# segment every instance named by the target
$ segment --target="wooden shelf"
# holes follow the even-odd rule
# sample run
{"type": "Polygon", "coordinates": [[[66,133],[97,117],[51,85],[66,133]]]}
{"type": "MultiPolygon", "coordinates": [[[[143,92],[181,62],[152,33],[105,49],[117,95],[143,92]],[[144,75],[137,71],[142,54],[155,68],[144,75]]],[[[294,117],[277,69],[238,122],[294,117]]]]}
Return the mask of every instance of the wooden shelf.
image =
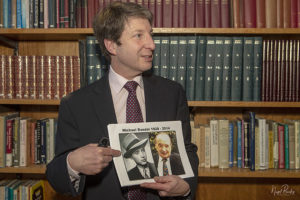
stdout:
{"type": "Polygon", "coordinates": [[[0,99],[0,106],[1,104],[12,105],[58,105],[60,104],[60,100],[51,100],[35,99],[0,99]]]}
{"type": "Polygon", "coordinates": [[[46,166],[44,165],[31,165],[33,166],[23,167],[12,167],[0,168],[0,173],[13,173],[30,174],[45,174],[46,168],[46,166]]]}
{"type": "MultiPolygon", "coordinates": [[[[250,101],[252,102],[242,101],[189,101],[188,104],[191,107],[223,107],[221,108],[230,107],[239,107],[244,108],[242,107],[262,108],[279,108],[277,107],[284,108],[300,108],[300,102],[256,102],[250,101]]],[[[46,100],[40,99],[0,99],[0,104],[7,105],[58,105],[60,104],[60,100],[46,100]]]]}
{"type": "Polygon", "coordinates": [[[263,108],[279,108],[277,107],[284,108],[300,108],[300,102],[259,102],[249,101],[251,102],[245,101],[189,101],[188,104],[191,107],[218,107],[222,108],[229,107],[239,107],[244,108],[242,107],[263,108]]]}
{"type": "MultiPolygon", "coordinates": [[[[36,28],[38,29],[0,29],[0,36],[3,36],[13,40],[26,41],[30,40],[35,41],[43,41],[56,40],[60,41],[65,40],[73,41],[75,40],[84,39],[88,35],[93,35],[93,28],[64,28],[42,29],[36,28]]],[[[296,35],[300,34],[300,28],[153,28],[153,32],[156,34],[203,34],[226,35],[283,35],[296,35]]]]}
{"type": "Polygon", "coordinates": [[[226,169],[212,168],[199,168],[198,173],[198,177],[205,177],[216,178],[220,177],[224,178],[228,177],[229,178],[300,178],[300,170],[293,170],[277,169],[273,169],[254,171],[250,171],[249,169],[233,168],[226,169]]]}

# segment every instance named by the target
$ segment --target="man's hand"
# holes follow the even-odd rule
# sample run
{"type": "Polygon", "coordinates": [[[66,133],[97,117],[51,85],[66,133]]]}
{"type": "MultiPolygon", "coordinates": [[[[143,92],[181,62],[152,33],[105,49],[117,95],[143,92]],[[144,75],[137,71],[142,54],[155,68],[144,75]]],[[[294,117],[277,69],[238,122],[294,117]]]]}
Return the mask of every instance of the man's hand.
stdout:
{"type": "Polygon", "coordinates": [[[94,175],[101,172],[104,168],[108,166],[109,162],[111,162],[113,157],[120,156],[120,151],[111,149],[110,147],[106,148],[102,147],[98,147],[98,145],[96,144],[89,144],[87,145],[82,147],[75,150],[69,154],[68,159],[69,164],[72,169],[78,171],[76,172],[82,173],[88,175],[94,175]]]}
{"type": "Polygon", "coordinates": [[[187,194],[190,189],[189,185],[186,181],[179,177],[174,175],[170,175],[166,176],[154,177],[155,183],[143,183],[139,186],[146,188],[153,189],[158,191],[160,196],[164,197],[169,196],[183,196],[187,194]]]}

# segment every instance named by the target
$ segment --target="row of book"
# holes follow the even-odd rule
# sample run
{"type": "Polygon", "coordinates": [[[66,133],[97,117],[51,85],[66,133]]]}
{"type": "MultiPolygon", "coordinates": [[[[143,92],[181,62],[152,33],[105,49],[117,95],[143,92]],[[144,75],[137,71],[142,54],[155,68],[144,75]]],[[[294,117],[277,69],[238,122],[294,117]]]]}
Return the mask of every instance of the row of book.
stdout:
{"type": "Polygon", "coordinates": [[[20,114],[17,112],[11,112],[7,113],[0,113],[0,167],[9,167],[28,166],[34,164],[45,164],[50,162],[54,156],[55,139],[57,123],[57,120],[53,118],[33,119],[28,117],[20,117],[20,114]]]}
{"type": "Polygon", "coordinates": [[[59,99],[71,92],[80,88],[80,60],[78,56],[20,56],[0,55],[0,99],[14,99],[12,98],[21,99],[59,99]]]}
{"type": "Polygon", "coordinates": [[[0,180],[0,199],[5,200],[44,200],[45,198],[45,190],[44,181],[42,180],[30,180],[10,179],[2,179],[4,180],[0,180]]]}
{"type": "Polygon", "coordinates": [[[238,118],[232,121],[227,119],[219,119],[213,118],[209,120],[208,124],[195,125],[193,120],[191,121],[192,131],[192,141],[198,146],[199,166],[207,168],[213,167],[226,168],[234,167],[241,168],[249,168],[252,170],[281,169],[300,169],[300,150],[299,146],[300,142],[300,120],[295,120],[285,119],[283,123],[281,123],[263,118],[255,115],[255,113],[251,112],[243,118],[238,118]]]}
{"type": "MultiPolygon", "coordinates": [[[[189,27],[222,28],[227,28],[231,27],[240,28],[296,28],[300,27],[300,2],[296,0],[203,0],[121,0],[125,2],[134,2],[146,7],[153,13],[154,19],[154,27],[189,27]]],[[[110,3],[118,0],[97,0],[95,1],[81,0],[3,0],[0,3],[0,27],[7,28],[91,28],[94,17],[98,11],[110,3]]]]}

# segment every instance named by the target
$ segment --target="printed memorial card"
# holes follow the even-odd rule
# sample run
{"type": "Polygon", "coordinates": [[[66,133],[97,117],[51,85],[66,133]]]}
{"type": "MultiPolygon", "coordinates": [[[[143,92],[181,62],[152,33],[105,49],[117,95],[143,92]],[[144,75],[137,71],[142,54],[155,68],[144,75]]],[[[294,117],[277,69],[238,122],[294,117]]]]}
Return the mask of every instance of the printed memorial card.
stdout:
{"type": "Polygon", "coordinates": [[[156,176],[177,175],[183,178],[186,178],[194,176],[185,148],[182,129],[181,121],[165,121],[163,122],[129,123],[123,124],[112,124],[108,125],[109,138],[111,149],[121,150],[121,156],[113,158],[116,169],[121,186],[127,186],[140,184],[144,182],[154,182],[154,177],[156,176]]]}

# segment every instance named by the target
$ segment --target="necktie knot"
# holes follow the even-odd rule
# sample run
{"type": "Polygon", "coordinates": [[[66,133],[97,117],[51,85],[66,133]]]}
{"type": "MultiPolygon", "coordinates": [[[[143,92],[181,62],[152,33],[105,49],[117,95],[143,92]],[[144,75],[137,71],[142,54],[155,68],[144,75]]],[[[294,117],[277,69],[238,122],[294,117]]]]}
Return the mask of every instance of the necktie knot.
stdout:
{"type": "Polygon", "coordinates": [[[135,92],[138,85],[138,83],[134,81],[128,81],[124,86],[125,89],[130,93],[135,92]]]}

